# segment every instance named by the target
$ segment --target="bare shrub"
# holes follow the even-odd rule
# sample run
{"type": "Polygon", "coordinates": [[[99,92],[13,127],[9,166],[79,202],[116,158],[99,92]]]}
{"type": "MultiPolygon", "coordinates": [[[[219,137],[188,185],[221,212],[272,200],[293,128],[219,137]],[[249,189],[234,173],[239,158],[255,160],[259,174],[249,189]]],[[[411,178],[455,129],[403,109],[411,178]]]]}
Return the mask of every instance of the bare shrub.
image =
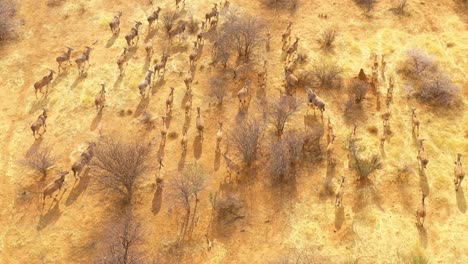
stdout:
{"type": "Polygon", "coordinates": [[[436,62],[433,57],[430,56],[424,52],[418,49],[410,49],[407,52],[408,61],[407,59],[408,66],[407,70],[410,75],[418,77],[425,73],[429,71],[431,72],[437,70],[437,66],[436,62]]]}
{"type": "Polygon", "coordinates": [[[193,230],[195,221],[197,218],[197,209],[199,201],[199,193],[205,189],[205,181],[207,177],[205,171],[202,166],[196,163],[191,163],[186,165],[181,173],[176,173],[173,177],[168,180],[169,198],[176,206],[181,206],[184,208],[185,212],[184,220],[180,230],[179,240],[183,240],[188,231],[193,230]]]}
{"type": "Polygon", "coordinates": [[[263,128],[258,120],[251,118],[242,121],[234,127],[230,134],[230,140],[235,150],[241,155],[244,162],[248,167],[257,159],[258,149],[259,151],[261,137],[263,132],[263,128]]]}
{"type": "Polygon", "coordinates": [[[429,76],[423,80],[420,87],[414,94],[415,97],[422,102],[431,104],[436,106],[451,107],[460,105],[462,103],[461,98],[461,93],[460,88],[453,84],[453,82],[446,76],[440,73],[436,73],[435,75],[429,76]]]}
{"type": "Polygon", "coordinates": [[[193,16],[191,16],[187,23],[187,27],[188,31],[190,34],[194,34],[198,33],[200,26],[199,28],[199,24],[200,22],[194,19],[193,16]]]}
{"type": "Polygon", "coordinates": [[[404,15],[406,13],[405,9],[407,5],[407,0],[395,0],[397,1],[394,6],[394,7],[390,9],[396,14],[399,15],[404,15]]]}
{"type": "Polygon", "coordinates": [[[270,123],[275,129],[276,135],[280,138],[283,133],[285,125],[289,118],[296,112],[298,108],[298,104],[295,98],[291,96],[280,96],[279,100],[273,100],[269,107],[269,111],[270,123]]]}
{"type": "Polygon", "coordinates": [[[359,6],[366,12],[370,12],[373,8],[377,1],[378,0],[354,0],[355,3],[359,6]]]}
{"type": "Polygon", "coordinates": [[[104,251],[97,262],[100,264],[111,264],[120,263],[124,264],[139,263],[145,263],[144,255],[138,248],[143,242],[142,237],[143,235],[140,226],[135,222],[131,216],[127,215],[123,219],[112,225],[110,225],[107,231],[107,236],[104,242],[104,251]]]}
{"type": "Polygon", "coordinates": [[[307,152],[312,159],[312,160],[317,161],[321,160],[323,158],[323,154],[322,149],[320,144],[320,140],[323,136],[324,134],[324,130],[323,126],[319,125],[316,125],[311,128],[306,130],[304,134],[303,145],[304,151],[308,151],[307,152]]]}
{"type": "Polygon", "coordinates": [[[256,48],[265,46],[262,44],[264,43],[266,26],[265,22],[256,16],[253,16],[249,14],[237,12],[235,9],[231,9],[226,16],[225,21],[220,31],[220,38],[223,39],[229,40],[232,48],[236,50],[238,57],[242,59],[247,63],[250,59],[251,55],[255,52],[256,48]]]}
{"type": "Polygon", "coordinates": [[[95,153],[92,165],[97,169],[98,177],[96,177],[98,185],[102,190],[109,190],[122,196],[124,200],[130,204],[137,184],[139,179],[145,172],[148,168],[148,164],[151,151],[149,143],[141,141],[126,141],[112,137],[104,137],[99,140],[95,149],[95,153]]]}
{"type": "Polygon", "coordinates": [[[320,43],[322,48],[327,49],[331,49],[336,38],[338,33],[338,31],[335,27],[331,27],[322,31],[319,36],[318,41],[320,43]]]}
{"type": "Polygon", "coordinates": [[[209,82],[210,94],[218,100],[218,104],[221,105],[226,94],[228,82],[225,76],[226,75],[218,74],[214,76],[209,80],[209,82]]]}
{"type": "Polygon", "coordinates": [[[342,70],[340,66],[333,62],[327,61],[316,61],[312,68],[311,72],[313,76],[320,85],[321,87],[328,88],[335,88],[340,86],[342,70]]]}
{"type": "Polygon", "coordinates": [[[374,172],[375,170],[379,169],[381,164],[379,155],[375,154],[371,154],[370,156],[365,156],[365,152],[366,148],[358,143],[362,140],[360,138],[354,139],[350,136],[348,140],[346,148],[349,153],[349,157],[351,166],[355,169],[358,174],[360,180],[368,178],[370,174],[374,172]]]}
{"type": "Polygon", "coordinates": [[[245,217],[245,207],[244,203],[240,197],[239,193],[229,193],[221,198],[216,202],[215,208],[215,212],[217,223],[225,225],[231,223],[237,220],[245,217]]]}
{"type": "Polygon", "coordinates": [[[304,137],[304,133],[299,131],[291,131],[284,134],[283,139],[288,149],[290,157],[290,161],[292,165],[294,165],[301,159],[303,155],[304,137]]]}
{"type": "Polygon", "coordinates": [[[361,103],[362,101],[365,97],[367,93],[369,88],[369,84],[367,82],[357,79],[352,79],[349,85],[349,93],[353,95],[356,103],[361,103]]]}
{"type": "Polygon", "coordinates": [[[435,106],[450,107],[454,107],[462,104],[461,93],[460,88],[455,85],[450,78],[443,73],[434,59],[422,51],[417,49],[412,49],[407,52],[408,58],[403,68],[412,80],[414,85],[411,89],[407,91],[408,95],[412,96],[425,103],[435,106]]]}
{"type": "Polygon", "coordinates": [[[291,157],[288,146],[284,140],[273,141],[270,145],[270,153],[269,162],[267,166],[269,173],[274,181],[278,181],[280,182],[288,178],[290,172],[291,166],[291,157]]]}
{"type": "Polygon", "coordinates": [[[24,166],[29,168],[41,174],[44,179],[47,175],[47,171],[54,166],[57,160],[55,156],[51,147],[45,146],[41,146],[38,148],[31,152],[33,153],[28,153],[27,157],[20,162],[24,166]]]}
{"type": "Polygon", "coordinates": [[[229,60],[232,55],[232,44],[229,39],[227,35],[223,34],[222,34],[217,37],[216,41],[216,45],[213,46],[212,55],[211,53],[212,61],[215,64],[220,63],[225,69],[227,68],[227,64],[229,60]]]}
{"type": "Polygon", "coordinates": [[[278,10],[282,10],[295,11],[298,7],[298,0],[261,0],[262,4],[266,7],[272,9],[278,10]]]}
{"type": "Polygon", "coordinates": [[[164,13],[162,17],[162,22],[164,27],[166,31],[166,33],[169,33],[173,28],[175,23],[177,19],[177,13],[174,11],[168,11],[164,13]]]}
{"type": "Polygon", "coordinates": [[[14,18],[16,14],[16,5],[14,1],[12,0],[0,0],[0,42],[2,42],[6,40],[10,40],[15,38],[15,32],[17,24],[14,18]]]}
{"type": "Polygon", "coordinates": [[[305,69],[307,70],[302,70],[298,72],[296,76],[298,79],[298,86],[302,86],[304,87],[308,85],[309,85],[315,81],[314,75],[311,70],[309,70],[305,69]]]}
{"type": "Polygon", "coordinates": [[[297,52],[297,57],[296,62],[299,64],[305,64],[307,63],[309,58],[307,53],[303,52],[299,51],[301,52],[297,52]]]}

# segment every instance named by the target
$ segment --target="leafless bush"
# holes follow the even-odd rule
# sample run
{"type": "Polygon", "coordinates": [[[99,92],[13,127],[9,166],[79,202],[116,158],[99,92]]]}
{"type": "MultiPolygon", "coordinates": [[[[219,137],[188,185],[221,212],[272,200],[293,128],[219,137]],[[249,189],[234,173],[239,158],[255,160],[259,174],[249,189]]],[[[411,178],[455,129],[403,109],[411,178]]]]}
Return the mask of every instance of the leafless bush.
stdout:
{"type": "Polygon", "coordinates": [[[14,1],[12,0],[0,0],[0,42],[13,39],[15,36],[15,31],[17,23],[16,22],[14,18],[16,14],[16,5],[14,1]]]}
{"type": "Polygon", "coordinates": [[[185,211],[184,221],[180,231],[179,239],[183,240],[188,230],[193,229],[196,218],[200,192],[205,188],[205,181],[207,177],[203,168],[201,165],[195,163],[193,164],[187,164],[181,173],[176,173],[175,176],[168,180],[169,198],[176,206],[182,206],[185,211]]]}
{"type": "Polygon", "coordinates": [[[270,124],[275,128],[276,135],[280,138],[283,133],[285,125],[289,118],[296,112],[298,108],[298,104],[295,98],[291,96],[280,96],[279,100],[273,100],[269,107],[270,124]]]}
{"type": "Polygon", "coordinates": [[[291,157],[287,143],[283,140],[273,141],[270,145],[270,153],[269,162],[267,166],[269,173],[274,181],[278,181],[280,182],[288,178],[291,168],[291,157]]]}
{"type": "Polygon", "coordinates": [[[262,0],[262,4],[268,8],[278,10],[284,10],[295,11],[298,7],[298,0],[262,0]]]}
{"type": "Polygon", "coordinates": [[[229,193],[217,201],[215,207],[216,219],[219,224],[228,224],[233,222],[244,217],[245,217],[245,207],[244,203],[240,197],[239,193],[229,193]]]}
{"type": "Polygon", "coordinates": [[[338,33],[338,31],[335,27],[331,27],[322,31],[319,36],[318,41],[324,49],[331,49],[336,38],[338,33]]]}
{"type": "Polygon", "coordinates": [[[39,173],[41,173],[44,178],[47,176],[47,171],[55,165],[57,159],[53,153],[53,148],[46,146],[41,146],[30,153],[28,153],[27,157],[20,162],[24,166],[29,168],[39,173]]]}
{"type": "Polygon", "coordinates": [[[237,124],[230,134],[230,140],[235,150],[241,155],[244,162],[249,166],[257,159],[257,156],[260,145],[260,140],[262,135],[263,129],[259,121],[255,119],[250,118],[245,120],[244,120],[237,124]]]}
{"type": "Polygon", "coordinates": [[[291,131],[284,134],[283,139],[285,143],[287,146],[289,152],[291,164],[294,165],[301,159],[303,155],[304,137],[305,136],[303,132],[297,131],[291,131]]]}
{"type": "Polygon", "coordinates": [[[308,128],[304,134],[303,143],[304,152],[305,151],[307,151],[312,158],[312,159],[317,161],[322,159],[323,155],[322,150],[320,143],[320,139],[322,138],[324,134],[324,130],[323,126],[316,125],[309,129],[308,128]]]}
{"type": "Polygon", "coordinates": [[[361,103],[362,101],[365,97],[368,91],[369,85],[367,82],[357,79],[354,79],[350,81],[349,88],[348,87],[350,94],[352,94],[354,96],[356,104],[357,103],[361,103]]]}
{"type": "Polygon", "coordinates": [[[366,12],[370,12],[373,8],[377,1],[378,0],[354,0],[355,3],[359,6],[366,12]]]}
{"type": "Polygon", "coordinates": [[[408,60],[407,61],[409,67],[407,69],[408,73],[414,76],[418,77],[427,72],[432,72],[437,70],[437,65],[435,60],[424,52],[418,49],[412,49],[407,51],[408,60]]]}
{"type": "Polygon", "coordinates": [[[412,49],[407,52],[408,58],[404,67],[406,71],[412,79],[414,86],[408,93],[409,95],[413,96],[422,102],[434,105],[434,106],[453,107],[462,104],[462,98],[460,89],[452,82],[450,78],[443,73],[434,59],[420,50],[416,49],[412,49]]]}
{"type": "Polygon", "coordinates": [[[169,33],[174,26],[175,23],[177,19],[177,13],[174,11],[168,11],[164,13],[162,17],[162,22],[164,27],[166,31],[166,33],[169,33]]]}
{"type": "Polygon", "coordinates": [[[360,138],[354,139],[350,136],[348,140],[346,148],[349,153],[350,163],[357,173],[358,173],[359,179],[364,179],[368,177],[371,173],[380,168],[381,163],[379,155],[373,154],[369,156],[365,156],[364,151],[365,153],[366,148],[358,143],[362,140],[360,138]]]}
{"type": "Polygon", "coordinates": [[[342,68],[333,62],[325,61],[316,61],[312,69],[312,74],[316,80],[317,80],[321,87],[328,88],[334,88],[339,87],[341,80],[342,68]]]}
{"type": "Polygon", "coordinates": [[[296,85],[304,87],[308,85],[309,85],[315,81],[315,79],[314,75],[311,70],[309,70],[305,69],[305,70],[298,71],[297,75],[296,76],[298,79],[298,84],[296,85]]]}
{"type": "Polygon", "coordinates": [[[241,13],[236,10],[231,9],[226,16],[225,21],[220,31],[220,38],[227,40],[232,44],[229,46],[236,50],[239,58],[243,59],[245,62],[249,61],[251,56],[255,51],[256,48],[264,46],[265,32],[266,27],[265,22],[256,16],[253,16],[245,13],[241,13]]]}
{"type": "Polygon", "coordinates": [[[394,6],[391,10],[396,14],[399,15],[404,15],[406,13],[405,10],[405,9],[407,5],[407,0],[397,0],[396,4],[394,6]]]}
{"type": "Polygon", "coordinates": [[[126,141],[112,137],[103,137],[97,144],[92,166],[96,168],[99,176],[96,178],[99,186],[104,190],[110,190],[122,196],[127,203],[130,204],[137,184],[139,179],[145,172],[148,168],[148,164],[151,151],[149,143],[141,141],[126,141]]]}
{"type": "Polygon", "coordinates": [[[140,226],[135,222],[131,216],[126,216],[117,223],[110,226],[106,232],[107,237],[104,241],[104,252],[96,263],[103,264],[114,264],[118,263],[125,264],[129,264],[144,263],[144,255],[138,248],[143,242],[142,238],[143,236],[140,226]]]}
{"type": "Polygon", "coordinates": [[[302,51],[298,52],[297,53],[297,58],[296,62],[299,64],[304,64],[308,62],[308,54],[304,52],[300,52],[302,51]]]}
{"type": "Polygon", "coordinates": [[[226,70],[227,66],[227,63],[229,60],[233,52],[232,51],[232,44],[229,39],[227,35],[223,34],[222,34],[217,37],[216,41],[216,45],[213,46],[213,50],[211,55],[213,64],[220,63],[226,70]]]}
{"type": "Polygon", "coordinates": [[[220,74],[218,74],[214,76],[209,80],[210,94],[213,96],[218,100],[218,104],[220,104],[221,105],[226,94],[227,88],[228,83],[225,76],[220,74]]]}
{"type": "Polygon", "coordinates": [[[423,80],[421,85],[418,90],[413,95],[419,100],[426,103],[432,104],[436,106],[451,107],[456,106],[461,104],[461,92],[459,88],[446,76],[440,73],[436,73],[435,75],[429,76],[423,80]]]}
{"type": "Polygon", "coordinates": [[[200,22],[194,19],[192,15],[187,23],[187,28],[189,33],[192,34],[196,34],[199,30],[199,24],[200,22]]]}

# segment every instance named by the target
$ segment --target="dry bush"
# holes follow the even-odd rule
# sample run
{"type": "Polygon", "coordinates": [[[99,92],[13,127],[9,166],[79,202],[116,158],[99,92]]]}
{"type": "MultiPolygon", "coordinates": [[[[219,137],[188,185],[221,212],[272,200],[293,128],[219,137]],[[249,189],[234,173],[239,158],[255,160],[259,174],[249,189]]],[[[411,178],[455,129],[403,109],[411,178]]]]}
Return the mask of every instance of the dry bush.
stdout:
{"type": "Polygon", "coordinates": [[[223,225],[231,223],[237,220],[245,217],[245,207],[244,203],[240,197],[239,193],[230,193],[216,201],[215,210],[216,219],[218,223],[223,225]]]}
{"type": "Polygon", "coordinates": [[[44,178],[47,176],[47,172],[50,168],[54,166],[57,160],[55,156],[51,147],[45,146],[41,146],[36,149],[27,155],[27,157],[20,162],[24,166],[29,168],[41,174],[44,178]]]}
{"type": "Polygon", "coordinates": [[[460,88],[455,85],[450,78],[443,73],[434,59],[422,51],[417,49],[412,49],[407,52],[408,57],[403,67],[415,86],[411,89],[407,90],[408,94],[416,98],[420,101],[434,106],[451,107],[459,106],[462,102],[462,98],[460,88]]]}
{"type": "Polygon", "coordinates": [[[350,162],[351,166],[355,169],[358,174],[360,180],[362,179],[366,179],[376,170],[380,168],[381,164],[380,160],[380,156],[376,154],[373,154],[369,156],[365,156],[365,147],[358,143],[362,140],[359,138],[353,140],[351,136],[350,136],[347,143],[347,146],[345,146],[349,153],[350,162]]]}
{"type": "Polygon", "coordinates": [[[461,98],[461,92],[459,88],[446,76],[440,73],[436,73],[435,75],[429,76],[422,81],[420,86],[418,90],[414,92],[413,96],[414,96],[419,100],[425,103],[428,103],[436,106],[451,107],[460,105],[462,103],[461,98]]]}
{"type": "Polygon", "coordinates": [[[291,164],[294,165],[298,162],[300,161],[303,156],[304,144],[304,133],[299,131],[291,131],[284,134],[283,139],[285,143],[287,146],[289,152],[291,164]]]}
{"type": "Polygon", "coordinates": [[[14,18],[16,14],[16,5],[14,1],[12,0],[0,0],[0,42],[6,41],[7,40],[11,40],[15,38],[15,31],[17,24],[14,18]]]}
{"type": "Polygon", "coordinates": [[[356,103],[361,103],[364,98],[365,100],[365,97],[367,93],[369,88],[369,84],[367,82],[357,79],[352,79],[348,87],[349,93],[353,95],[356,103]]]}
{"type": "Polygon", "coordinates": [[[437,64],[433,57],[430,56],[424,52],[418,49],[412,49],[407,51],[407,65],[408,67],[406,69],[408,73],[412,76],[418,77],[428,72],[432,72],[437,70],[437,64]]]}
{"type": "Polygon", "coordinates": [[[199,24],[200,22],[194,19],[192,15],[187,23],[187,27],[188,31],[190,34],[194,34],[198,33],[200,26],[199,28],[199,24]]]}
{"type": "Polygon", "coordinates": [[[138,181],[148,168],[151,149],[148,143],[141,141],[126,141],[112,137],[104,137],[99,140],[95,149],[95,153],[92,165],[96,168],[98,176],[96,177],[98,185],[102,190],[108,190],[119,194],[130,205],[138,181]]]}
{"type": "Polygon", "coordinates": [[[298,72],[296,76],[298,78],[298,82],[297,86],[301,86],[304,87],[309,85],[312,83],[314,83],[315,79],[314,75],[311,70],[309,70],[305,69],[305,70],[298,71],[298,72]]]}
{"type": "Polygon", "coordinates": [[[296,62],[299,64],[305,64],[307,63],[309,58],[307,53],[301,51],[296,53],[297,57],[296,62]]]}
{"type": "Polygon", "coordinates": [[[249,167],[257,158],[258,151],[260,147],[260,142],[263,131],[263,128],[258,120],[250,118],[242,121],[234,127],[230,134],[230,141],[235,149],[241,156],[244,162],[249,167]]]}
{"type": "Polygon", "coordinates": [[[335,88],[340,86],[341,80],[342,69],[340,66],[333,62],[323,60],[319,61],[316,61],[311,70],[312,75],[321,87],[328,88],[335,88]]]}
{"type": "Polygon", "coordinates": [[[214,75],[209,81],[210,95],[214,97],[218,100],[218,105],[222,105],[225,94],[226,96],[228,82],[226,76],[221,74],[214,75]]]}
{"type": "Polygon", "coordinates": [[[195,163],[191,164],[187,164],[181,173],[177,173],[168,180],[169,195],[168,198],[177,206],[182,206],[185,211],[184,221],[180,231],[180,235],[179,239],[184,239],[186,233],[194,227],[199,199],[199,193],[205,189],[205,181],[207,178],[205,171],[201,165],[195,163]]]}
{"type": "Polygon", "coordinates": [[[162,22],[164,27],[166,31],[166,33],[169,33],[174,26],[177,19],[177,12],[173,11],[166,11],[162,16],[162,22]]]}
{"type": "Polygon", "coordinates": [[[336,38],[338,33],[338,30],[335,28],[333,26],[322,31],[319,36],[318,41],[321,45],[322,48],[327,49],[331,49],[336,38]]]}
{"type": "Polygon", "coordinates": [[[106,233],[108,235],[104,241],[104,251],[96,262],[100,264],[117,264],[115,263],[128,264],[145,263],[144,254],[138,248],[143,242],[142,238],[143,234],[139,225],[133,221],[133,217],[126,215],[118,222],[112,225],[110,225],[106,233]]]}
{"type": "Polygon", "coordinates": [[[280,182],[284,180],[288,177],[290,170],[290,157],[287,145],[285,143],[282,139],[271,143],[270,146],[270,153],[269,162],[267,166],[268,171],[270,175],[274,181],[278,181],[280,182]]]}
{"type": "Polygon", "coordinates": [[[378,0],[354,0],[355,3],[359,6],[366,12],[370,12],[373,8],[377,1],[378,0]]]}
{"type": "Polygon", "coordinates": [[[313,160],[317,161],[322,159],[323,155],[320,143],[320,139],[322,138],[324,134],[324,130],[323,126],[315,126],[310,129],[306,129],[308,130],[304,133],[303,141],[303,145],[304,151],[307,151],[312,158],[312,160],[313,160]]]}
{"type": "Polygon", "coordinates": [[[244,60],[244,62],[248,62],[252,54],[255,53],[256,49],[263,46],[265,37],[266,26],[265,22],[256,16],[253,16],[249,14],[239,12],[232,8],[226,15],[223,25],[220,30],[219,38],[227,40],[231,45],[227,46],[237,52],[239,58],[244,60]]]}
{"type": "Polygon", "coordinates": [[[261,0],[261,3],[268,8],[278,10],[282,10],[295,11],[298,7],[298,0],[261,0]]]}
{"type": "Polygon", "coordinates": [[[406,13],[405,9],[407,5],[407,0],[397,0],[397,1],[393,8],[390,9],[396,14],[399,15],[404,15],[406,13]]]}
{"type": "Polygon", "coordinates": [[[273,100],[269,106],[269,111],[270,123],[275,129],[276,135],[280,138],[283,133],[285,125],[288,120],[297,110],[299,105],[295,98],[291,96],[280,96],[279,100],[273,100]]]}
{"type": "Polygon", "coordinates": [[[227,35],[223,34],[219,34],[216,40],[216,45],[213,46],[213,49],[211,54],[212,62],[215,64],[220,63],[226,70],[227,66],[227,63],[232,55],[233,53],[232,48],[232,44],[229,39],[227,35]]]}

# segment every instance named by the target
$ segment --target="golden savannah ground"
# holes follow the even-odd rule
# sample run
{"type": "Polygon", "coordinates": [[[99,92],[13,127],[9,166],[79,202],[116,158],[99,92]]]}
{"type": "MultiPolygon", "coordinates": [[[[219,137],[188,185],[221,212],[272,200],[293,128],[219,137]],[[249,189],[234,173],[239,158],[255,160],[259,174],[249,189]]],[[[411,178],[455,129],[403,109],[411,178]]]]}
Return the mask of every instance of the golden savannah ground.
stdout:
{"type": "MultiPolygon", "coordinates": [[[[223,105],[219,108],[210,94],[209,81],[219,73],[231,76],[236,63],[235,54],[228,63],[228,69],[212,64],[211,53],[216,30],[207,33],[201,55],[197,62],[193,86],[193,111],[187,135],[187,154],[182,161],[180,143],[184,121],[184,74],[189,67],[189,56],[197,34],[185,33],[170,46],[160,19],[155,28],[153,59],[158,59],[166,49],[170,54],[164,79],[156,85],[148,102],[141,99],[137,88],[153,61],[146,63],[145,40],[148,34],[147,16],[160,5],[162,14],[176,8],[174,0],[154,1],[59,0],[37,1],[23,0],[16,3],[16,39],[3,42],[0,47],[1,120],[0,135],[0,263],[98,263],[106,254],[109,229],[126,208],[113,193],[100,191],[96,183],[99,175],[92,167],[77,183],[70,173],[66,176],[59,202],[52,205],[52,199],[47,199],[43,209],[41,193],[45,185],[55,180],[60,170],[69,170],[88,144],[103,135],[123,135],[153,142],[152,166],[140,178],[132,202],[133,221],[139,222],[141,233],[137,251],[144,252],[144,263],[468,263],[468,219],[466,210],[467,182],[463,181],[457,193],[453,185],[454,165],[457,153],[462,153],[464,162],[468,156],[468,119],[464,106],[468,89],[467,74],[468,64],[468,8],[463,1],[446,0],[428,1],[407,0],[406,14],[398,15],[391,10],[398,0],[379,0],[367,15],[353,1],[299,0],[295,11],[268,9],[258,0],[230,0],[230,8],[218,3],[220,13],[217,31],[222,28],[228,10],[234,8],[264,20],[271,33],[271,50],[252,54],[251,97],[248,111],[239,113],[237,94],[244,83],[230,79],[223,105]],[[281,36],[289,21],[293,23],[291,37],[299,37],[298,53],[307,55],[307,61],[297,65],[296,73],[305,71],[324,60],[335,61],[342,69],[343,87],[335,89],[313,86],[314,91],[327,103],[324,122],[330,117],[334,128],[336,166],[328,166],[325,153],[321,159],[304,158],[296,169],[294,178],[283,182],[272,181],[268,166],[271,154],[270,144],[278,139],[267,121],[257,161],[249,168],[242,169],[239,183],[223,185],[227,173],[225,161],[215,150],[218,121],[224,121],[224,133],[221,147],[224,152],[232,130],[245,115],[262,119],[262,98],[275,99],[284,88],[284,59],[281,36]],[[402,70],[408,49],[418,48],[434,57],[441,69],[461,91],[462,104],[453,108],[433,107],[407,96],[406,89],[411,82],[402,70]],[[385,55],[387,76],[394,76],[395,86],[390,122],[391,134],[387,137],[384,153],[379,148],[384,106],[377,110],[375,93],[369,92],[357,117],[347,118],[344,113],[348,81],[355,77],[361,68],[370,76],[375,55],[385,55]],[[176,243],[184,212],[171,201],[169,188],[157,191],[155,175],[162,174],[166,181],[178,174],[185,162],[200,165],[206,173],[205,188],[200,192],[196,220],[191,235],[176,243]],[[357,133],[369,152],[381,155],[381,167],[372,173],[364,186],[353,169],[348,168],[348,152],[343,148],[355,122],[358,126],[357,133]],[[229,223],[213,224],[210,194],[227,190],[238,195],[243,204],[239,217],[229,223]],[[27,154],[44,145],[52,146],[58,161],[43,180],[38,173],[20,164],[27,154]],[[71,67],[54,77],[47,97],[34,97],[34,84],[52,69],[58,70],[55,58],[65,50],[65,46],[73,47],[71,67]],[[164,152],[164,167],[158,172],[156,157],[160,140],[160,116],[164,115],[169,87],[175,87],[173,111],[164,152]],[[120,79],[116,62],[126,44],[124,37],[137,20],[142,22],[138,46],[132,50],[125,73],[120,79]],[[411,131],[411,108],[416,108],[429,162],[424,174],[418,170],[417,145],[411,131]],[[332,25],[339,33],[331,51],[324,51],[317,41],[318,33],[332,25]],[[33,139],[30,127],[45,106],[48,110],[47,131],[40,139],[33,139]],[[87,45],[92,48],[88,73],[80,78],[74,62],[87,45]],[[427,214],[423,229],[415,225],[415,214],[423,192],[428,195],[426,201],[427,214]],[[102,82],[107,84],[106,105],[102,114],[95,113],[94,100],[102,82]],[[269,62],[266,95],[262,95],[256,79],[265,59],[269,62]],[[343,207],[335,207],[335,193],[342,175],[346,176],[343,207]],[[205,129],[203,143],[197,136],[195,109],[201,106],[205,129]],[[113,37],[108,24],[118,11],[122,12],[119,37],[113,37]],[[157,119],[156,128],[149,130],[139,121],[144,112],[151,112],[157,119]],[[209,250],[205,233],[211,242],[209,250]]],[[[306,130],[313,126],[322,126],[322,121],[308,109],[305,85],[300,84],[294,96],[301,105],[286,124],[285,131],[306,130]]],[[[179,19],[202,21],[213,6],[213,1],[187,0],[179,19]]],[[[244,168],[241,158],[230,143],[229,156],[244,168]]],[[[382,81],[383,106],[388,81],[382,81]]],[[[325,152],[327,144],[325,136],[319,142],[325,152]]]]}

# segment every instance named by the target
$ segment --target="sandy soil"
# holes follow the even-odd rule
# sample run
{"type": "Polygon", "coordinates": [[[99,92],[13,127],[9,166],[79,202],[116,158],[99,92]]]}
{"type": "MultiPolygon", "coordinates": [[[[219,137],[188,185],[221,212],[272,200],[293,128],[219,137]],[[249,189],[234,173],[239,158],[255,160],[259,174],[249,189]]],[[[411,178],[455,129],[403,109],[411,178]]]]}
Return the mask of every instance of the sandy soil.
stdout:
{"type": "MultiPolygon", "coordinates": [[[[200,162],[210,174],[209,185],[200,198],[200,218],[191,241],[184,248],[180,263],[268,263],[303,251],[314,256],[315,263],[389,263],[408,262],[411,256],[424,256],[432,263],[468,263],[468,220],[466,210],[466,180],[457,194],[453,186],[453,163],[458,152],[468,158],[468,117],[466,111],[435,110],[403,97],[404,81],[396,71],[408,48],[418,47],[433,54],[461,89],[465,99],[468,92],[467,72],[468,58],[467,11],[451,0],[429,1],[409,1],[408,16],[395,16],[390,10],[394,1],[380,0],[371,18],[366,18],[352,1],[300,1],[301,5],[294,14],[266,10],[256,1],[237,0],[233,4],[268,21],[273,36],[269,62],[268,94],[276,96],[283,81],[280,34],[289,20],[294,22],[293,35],[301,38],[299,50],[309,56],[309,63],[326,56],[338,61],[347,77],[352,77],[363,67],[369,74],[374,54],[386,54],[387,73],[396,76],[395,102],[392,111],[391,127],[394,132],[386,146],[383,168],[372,175],[370,187],[362,188],[349,176],[342,209],[335,209],[334,196],[326,193],[327,188],[335,189],[342,173],[350,174],[341,161],[334,171],[327,169],[326,162],[304,163],[292,185],[272,186],[265,171],[260,169],[243,173],[243,181],[238,187],[246,204],[246,216],[232,226],[213,235],[214,247],[208,252],[204,240],[210,212],[209,194],[217,191],[226,174],[225,164],[215,156],[215,135],[219,118],[233,122],[237,114],[237,99],[233,96],[240,84],[234,84],[221,110],[209,106],[208,79],[217,71],[210,64],[211,43],[207,40],[198,68],[194,86],[194,106],[203,105],[206,139],[201,148],[195,139],[195,114],[191,121],[187,162],[200,162]],[[425,177],[418,174],[415,142],[411,134],[410,107],[417,107],[421,124],[421,137],[425,139],[430,162],[425,177]],[[324,55],[316,41],[317,34],[327,25],[336,25],[340,31],[333,53],[324,55]],[[416,229],[414,215],[422,190],[428,193],[425,229],[416,229]],[[397,170],[407,165],[411,171],[407,184],[398,184],[397,170]],[[317,16],[324,12],[330,17],[325,20],[317,16]]],[[[59,167],[68,169],[89,141],[104,133],[118,133],[129,130],[136,135],[158,140],[159,130],[145,131],[136,119],[145,108],[157,116],[164,114],[164,101],[171,86],[176,87],[174,116],[168,131],[177,133],[177,139],[167,139],[164,173],[169,175],[179,168],[180,138],[183,122],[183,111],[180,104],[185,92],[180,72],[187,70],[189,49],[172,48],[164,84],[159,84],[147,105],[141,102],[136,86],[143,77],[146,68],[143,41],[147,33],[146,17],[152,8],[148,1],[115,1],[93,0],[66,1],[53,8],[40,1],[24,0],[18,4],[18,18],[22,21],[18,41],[0,47],[0,77],[2,102],[0,132],[0,263],[89,263],[95,259],[105,227],[114,208],[113,196],[95,191],[92,172],[75,184],[73,178],[66,178],[67,190],[58,204],[41,212],[40,192],[46,183],[53,181],[59,167]],[[52,68],[56,68],[55,58],[67,45],[76,49],[71,56],[75,57],[88,45],[93,47],[87,78],[79,78],[75,67],[53,80],[48,97],[36,100],[32,85],[52,68]],[[18,161],[41,144],[54,145],[59,161],[44,183],[39,181],[37,174],[21,166],[18,161]],[[119,79],[115,61],[126,43],[123,37],[137,19],[145,22],[137,51],[133,54],[124,77],[119,79]],[[49,108],[48,131],[40,140],[34,140],[29,127],[39,114],[42,107],[49,108]],[[108,83],[107,105],[102,116],[95,115],[94,98],[100,83],[108,83]],[[123,11],[120,37],[112,39],[107,25],[117,10],[123,11]],[[119,111],[131,109],[134,114],[121,117],[119,111]]],[[[136,193],[135,215],[143,225],[145,243],[141,246],[154,258],[174,240],[180,215],[169,206],[163,192],[161,205],[155,204],[155,171],[146,174],[136,193]]],[[[346,155],[341,148],[353,125],[343,118],[344,95],[340,92],[318,90],[328,105],[327,114],[335,125],[339,160],[345,160],[346,155]]],[[[372,95],[365,102],[366,115],[359,120],[359,133],[368,147],[378,150],[379,137],[367,129],[381,123],[381,112],[375,111],[375,101],[372,95]]],[[[212,6],[211,1],[187,0],[185,14],[201,18],[212,6]]],[[[286,129],[302,129],[307,105],[303,104],[286,129]]],[[[155,57],[159,58],[166,43],[161,28],[155,37],[155,57]]],[[[175,7],[173,1],[161,1],[162,10],[175,7]]],[[[251,115],[258,106],[254,99],[250,107],[251,115]]],[[[305,100],[304,92],[299,92],[297,96],[305,100]]],[[[263,168],[264,157],[256,167],[263,168]]],[[[188,47],[194,35],[186,41],[188,47]]]]}

